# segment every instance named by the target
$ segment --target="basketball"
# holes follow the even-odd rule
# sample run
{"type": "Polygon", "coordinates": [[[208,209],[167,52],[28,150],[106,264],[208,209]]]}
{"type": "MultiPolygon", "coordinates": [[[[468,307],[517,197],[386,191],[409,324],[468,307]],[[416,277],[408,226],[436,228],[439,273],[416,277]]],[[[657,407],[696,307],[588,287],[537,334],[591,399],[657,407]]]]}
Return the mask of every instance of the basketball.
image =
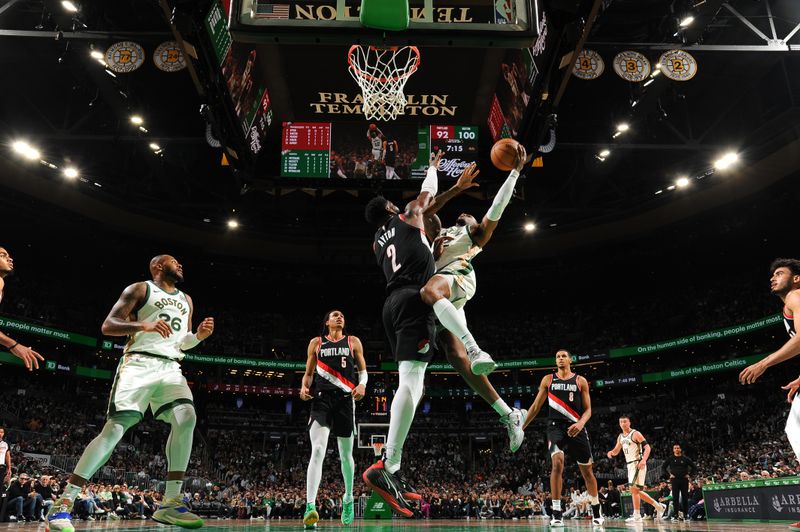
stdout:
{"type": "Polygon", "coordinates": [[[491,160],[494,166],[503,171],[509,171],[515,168],[515,164],[519,143],[513,139],[509,138],[504,138],[495,143],[491,150],[491,160]]]}
{"type": "Polygon", "coordinates": [[[375,130],[377,129],[377,125],[373,123],[369,125],[369,129],[371,130],[375,130]]]}

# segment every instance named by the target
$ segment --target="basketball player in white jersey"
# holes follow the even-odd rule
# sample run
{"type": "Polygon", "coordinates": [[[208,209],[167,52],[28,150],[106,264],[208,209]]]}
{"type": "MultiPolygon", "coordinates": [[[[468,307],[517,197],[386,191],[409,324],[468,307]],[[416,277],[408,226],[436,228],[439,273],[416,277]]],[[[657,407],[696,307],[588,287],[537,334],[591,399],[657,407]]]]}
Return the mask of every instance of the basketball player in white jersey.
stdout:
{"type": "Polygon", "coordinates": [[[205,318],[192,334],[193,301],[189,296],[176,287],[184,279],[182,267],[174,257],[160,254],[150,261],[151,281],[133,283],[124,290],[102,325],[102,333],[108,336],[128,336],[123,355],[118,365],[112,387],[108,406],[107,421],[101,432],[86,448],[76,466],[62,495],[53,505],[47,515],[46,532],[73,532],[70,513],[76,497],[98,469],[104,465],[127,430],[141,421],[149,406],[154,418],[171,424],[171,429],[166,446],[167,467],[166,488],[161,506],[152,516],[156,522],[188,528],[200,528],[204,522],[186,507],[182,500],[181,489],[191,451],[196,418],[192,394],[178,364],[186,352],[214,333],[214,318],[205,318]]]}
{"type": "Polygon", "coordinates": [[[306,508],[303,521],[305,528],[315,528],[319,518],[315,503],[322,474],[323,462],[331,432],[337,437],[340,460],[345,489],[343,499],[341,521],[344,525],[352,524],[354,517],[353,483],[355,465],[353,455],[355,424],[355,401],[360,401],[365,396],[368,379],[362,344],[358,337],[345,334],[345,319],[342,311],[334,310],[327,313],[323,321],[322,336],[312,338],[308,346],[306,370],[302,380],[300,398],[305,401],[312,401],[309,429],[312,451],[307,472],[306,508]]]}
{"type": "Polygon", "coordinates": [[[666,507],[649,496],[645,491],[645,480],[647,472],[647,461],[651,452],[651,447],[639,431],[631,428],[630,418],[626,415],[619,417],[619,423],[622,433],[618,436],[615,447],[606,454],[610,460],[622,451],[625,458],[632,499],[633,509],[632,516],[625,520],[629,523],[642,523],[642,518],[640,512],[641,499],[655,507],[657,518],[663,517],[666,507]]]}
{"type": "MultiPolygon", "coordinates": [[[[523,425],[527,411],[509,407],[492,385],[486,375],[496,368],[496,364],[488,354],[479,348],[468,328],[464,308],[466,304],[476,293],[476,276],[472,261],[489,242],[504,210],[512,197],[519,173],[524,166],[527,156],[524,148],[520,144],[515,169],[511,171],[495,197],[492,205],[480,223],[470,214],[460,214],[455,225],[439,232],[434,256],[436,260],[436,274],[430,279],[422,290],[423,301],[432,306],[440,324],[446,329],[440,336],[440,342],[444,345],[447,359],[469,385],[497,412],[508,431],[510,450],[516,453],[524,438],[523,425]]],[[[425,211],[426,217],[433,217],[438,210],[453,197],[465,189],[454,187],[435,198],[434,203],[425,211]]],[[[465,171],[471,180],[479,174],[473,163],[465,171]]],[[[435,222],[426,228],[433,233],[435,222]]]]}
{"type": "MultiPolygon", "coordinates": [[[[44,358],[38,353],[30,348],[19,343],[0,331],[0,344],[13,355],[22,360],[28,370],[39,369],[39,361],[44,361],[44,358]]],[[[0,302],[2,302],[4,292],[5,278],[12,274],[14,269],[13,260],[6,248],[0,247],[0,302]]]]}

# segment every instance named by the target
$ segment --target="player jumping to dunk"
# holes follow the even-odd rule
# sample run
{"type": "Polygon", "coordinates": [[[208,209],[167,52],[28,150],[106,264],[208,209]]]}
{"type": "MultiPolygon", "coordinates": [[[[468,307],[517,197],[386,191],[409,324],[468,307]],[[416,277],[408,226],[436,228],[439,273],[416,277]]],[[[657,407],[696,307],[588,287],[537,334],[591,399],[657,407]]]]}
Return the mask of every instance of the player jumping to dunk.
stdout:
{"type": "MultiPolygon", "coordinates": [[[[490,356],[479,348],[468,328],[464,308],[466,304],[476,293],[476,276],[472,261],[488,244],[513,193],[519,175],[528,157],[524,148],[520,143],[514,169],[509,174],[480,223],[470,214],[460,214],[455,225],[440,231],[434,252],[436,260],[436,273],[422,289],[422,300],[433,307],[439,321],[447,330],[441,331],[437,338],[445,351],[448,361],[462,377],[499,415],[508,432],[511,452],[517,452],[525,437],[522,428],[527,411],[509,407],[489,381],[487,375],[497,367],[490,356]]],[[[456,186],[438,196],[424,214],[429,220],[453,197],[467,188],[456,186]]],[[[473,163],[465,170],[470,182],[479,174],[473,163]]],[[[429,234],[437,229],[433,227],[428,227],[429,234]]]]}
{"type": "Polygon", "coordinates": [[[345,319],[342,311],[334,310],[327,313],[323,321],[322,336],[312,338],[308,346],[306,369],[300,392],[300,399],[312,401],[309,428],[312,452],[307,471],[307,502],[303,521],[305,528],[316,527],[319,517],[315,504],[321,479],[323,462],[331,432],[337,437],[341,466],[345,489],[342,505],[341,523],[345,525],[352,524],[354,517],[353,485],[355,464],[353,457],[353,449],[355,429],[355,402],[363,399],[368,378],[362,344],[358,337],[345,334],[345,319]]]}
{"type": "Polygon", "coordinates": [[[422,301],[420,290],[434,274],[435,268],[431,245],[424,231],[423,212],[430,205],[438,190],[438,167],[441,157],[441,152],[432,159],[418,196],[408,204],[403,212],[391,202],[379,195],[366,205],[365,216],[368,222],[378,227],[373,244],[376,259],[384,274],[387,284],[387,296],[383,309],[383,322],[392,354],[398,363],[399,382],[391,407],[389,428],[382,458],[364,472],[362,476],[366,484],[381,496],[396,511],[406,517],[413,517],[413,511],[407,499],[420,499],[419,495],[399,474],[402,457],[402,450],[423,392],[425,370],[434,353],[435,321],[432,309],[422,301]]]}
{"type": "Polygon", "coordinates": [[[533,420],[547,401],[549,406],[547,428],[548,449],[551,457],[552,466],[550,479],[553,514],[550,527],[563,527],[561,500],[564,464],[564,454],[569,453],[577,462],[590,498],[593,516],[592,525],[603,525],[604,519],[600,510],[597,482],[592,469],[593,463],[590,442],[585,426],[591,416],[591,405],[588,382],[585,378],[576,374],[571,371],[571,354],[566,350],[559,350],[556,354],[556,373],[542,377],[537,396],[531,406],[523,429],[533,420]]]}
{"type": "Polygon", "coordinates": [[[75,500],[89,480],[107,461],[127,430],[140,422],[149,406],[155,418],[172,425],[166,445],[167,470],[166,487],[161,507],[152,515],[156,522],[188,528],[200,528],[204,522],[184,504],[181,491],[192,448],[196,418],[192,393],[178,363],[184,356],[183,352],[194,347],[211,335],[214,329],[214,318],[205,318],[192,334],[193,301],[189,296],[176,287],[184,279],[182,267],[174,257],[160,254],[150,261],[151,281],[133,283],[124,290],[102,325],[102,333],[109,336],[129,336],[117,368],[108,405],[107,420],[101,432],[85,449],[61,496],[47,513],[46,532],[74,532],[70,514],[75,500]]]}

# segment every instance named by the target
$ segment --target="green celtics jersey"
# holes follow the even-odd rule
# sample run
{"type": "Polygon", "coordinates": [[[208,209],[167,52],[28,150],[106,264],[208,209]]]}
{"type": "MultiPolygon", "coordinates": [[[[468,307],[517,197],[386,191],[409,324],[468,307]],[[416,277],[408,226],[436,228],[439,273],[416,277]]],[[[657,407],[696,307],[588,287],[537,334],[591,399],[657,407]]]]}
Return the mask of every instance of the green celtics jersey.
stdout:
{"type": "Polygon", "coordinates": [[[155,332],[138,332],[130,336],[125,348],[125,353],[137,353],[178,360],[185,356],[179,348],[185,337],[191,333],[189,319],[191,306],[185,294],[179,290],[172,293],[164,291],[151,281],[147,281],[147,293],[144,301],[134,312],[136,321],[149,322],[160,320],[164,321],[171,327],[172,333],[167,339],[155,332]]]}

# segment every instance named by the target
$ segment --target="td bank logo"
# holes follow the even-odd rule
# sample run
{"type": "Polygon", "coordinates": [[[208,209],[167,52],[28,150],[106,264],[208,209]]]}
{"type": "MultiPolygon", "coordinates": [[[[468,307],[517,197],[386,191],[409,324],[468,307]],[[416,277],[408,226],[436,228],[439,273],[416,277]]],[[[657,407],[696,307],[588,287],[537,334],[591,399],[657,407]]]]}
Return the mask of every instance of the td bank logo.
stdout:
{"type": "Polygon", "coordinates": [[[46,361],[46,369],[52,371],[54,371],[56,368],[56,362],[54,361],[46,361]]]}

